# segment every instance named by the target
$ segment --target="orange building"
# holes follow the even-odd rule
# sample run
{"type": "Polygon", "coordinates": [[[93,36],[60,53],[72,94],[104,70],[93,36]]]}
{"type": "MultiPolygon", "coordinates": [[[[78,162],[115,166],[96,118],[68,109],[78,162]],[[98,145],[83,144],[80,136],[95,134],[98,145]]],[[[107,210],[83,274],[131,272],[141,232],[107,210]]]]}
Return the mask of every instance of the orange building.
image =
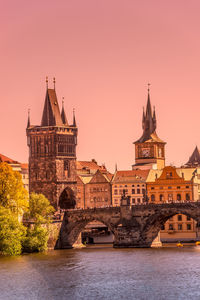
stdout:
{"type": "Polygon", "coordinates": [[[193,201],[195,190],[198,194],[197,190],[198,189],[194,190],[193,181],[191,180],[185,180],[184,177],[185,176],[181,177],[177,174],[175,167],[169,166],[163,169],[161,174],[159,178],[155,173],[155,180],[151,182],[147,182],[147,193],[149,200],[149,202],[157,203],[161,203],[163,202],[167,203],[181,201],[193,201]]]}
{"type": "MultiPolygon", "coordinates": [[[[198,201],[198,184],[194,182],[194,177],[191,172],[186,169],[177,169],[171,166],[166,166],[162,171],[156,170],[151,170],[147,179],[147,191],[148,199],[149,203],[157,203],[155,204],[164,203],[183,202],[198,201]],[[189,173],[191,178],[184,178],[189,177],[189,173]]],[[[160,238],[161,236],[161,241],[191,241],[196,240],[197,236],[196,222],[192,219],[185,215],[178,214],[172,217],[165,223],[161,231],[160,238]]]]}

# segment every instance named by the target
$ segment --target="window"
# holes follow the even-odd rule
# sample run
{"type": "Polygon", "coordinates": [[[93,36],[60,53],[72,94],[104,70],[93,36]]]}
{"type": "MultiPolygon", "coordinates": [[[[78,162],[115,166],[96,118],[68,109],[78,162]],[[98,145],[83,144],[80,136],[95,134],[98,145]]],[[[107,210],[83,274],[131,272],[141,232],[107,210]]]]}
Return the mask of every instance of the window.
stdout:
{"type": "Polygon", "coordinates": [[[137,198],[137,203],[140,203],[140,198],[137,198]]]}
{"type": "Polygon", "coordinates": [[[131,186],[134,187],[134,185],[131,186]]]}
{"type": "Polygon", "coordinates": [[[187,221],[190,221],[191,219],[188,215],[187,217],[187,221]]]}
{"type": "Polygon", "coordinates": [[[137,189],[137,194],[140,194],[140,189],[137,189]]]}
{"type": "Polygon", "coordinates": [[[170,186],[168,186],[168,189],[172,189],[172,187],[170,186]]]}
{"type": "Polygon", "coordinates": [[[178,230],[182,230],[182,224],[178,224],[178,230]]]}
{"type": "Polygon", "coordinates": [[[173,194],[168,194],[168,201],[173,201],[173,194]]]}
{"type": "Polygon", "coordinates": [[[152,187],[151,186],[151,190],[154,190],[156,188],[152,187]]]}
{"type": "Polygon", "coordinates": [[[163,201],[164,199],[164,195],[162,194],[161,193],[159,197],[160,201],[163,201]]]}
{"type": "Polygon", "coordinates": [[[153,193],[151,196],[151,201],[154,202],[155,200],[155,195],[153,193]]]}
{"type": "Polygon", "coordinates": [[[189,201],[190,199],[190,194],[186,193],[186,200],[189,201]]]}
{"type": "Polygon", "coordinates": [[[189,189],[189,186],[186,186],[187,189],[189,189]]]}
{"type": "Polygon", "coordinates": [[[187,230],[191,230],[191,224],[187,224],[187,230]]]}
{"type": "Polygon", "coordinates": [[[137,186],[138,187],[140,187],[139,183],[137,186]]]}
{"type": "Polygon", "coordinates": [[[182,215],[178,215],[178,221],[182,221],[182,215]]]}
{"type": "Polygon", "coordinates": [[[114,195],[117,195],[118,194],[118,190],[116,188],[114,191],[114,195]]]}
{"type": "Polygon", "coordinates": [[[180,201],[181,201],[181,194],[177,194],[177,200],[180,201]]]}
{"type": "Polygon", "coordinates": [[[173,225],[174,224],[169,224],[169,230],[174,230],[173,225]]]}
{"type": "Polygon", "coordinates": [[[146,191],[145,189],[142,189],[142,193],[143,195],[147,192],[146,191]]]}
{"type": "Polygon", "coordinates": [[[161,230],[165,230],[165,226],[164,224],[161,226],[161,230]]]}
{"type": "Polygon", "coordinates": [[[135,194],[135,189],[132,189],[132,194],[135,194]]]}
{"type": "Polygon", "coordinates": [[[135,198],[132,198],[132,204],[135,204],[135,198]]]}
{"type": "Polygon", "coordinates": [[[105,202],[108,202],[108,198],[105,198],[105,202]]]}
{"type": "Polygon", "coordinates": [[[163,189],[162,185],[160,188],[161,189],[163,189]]]}
{"type": "Polygon", "coordinates": [[[180,189],[180,186],[177,186],[177,189],[180,189]]]}
{"type": "Polygon", "coordinates": [[[118,199],[114,199],[114,203],[117,204],[118,204],[118,199]]]}

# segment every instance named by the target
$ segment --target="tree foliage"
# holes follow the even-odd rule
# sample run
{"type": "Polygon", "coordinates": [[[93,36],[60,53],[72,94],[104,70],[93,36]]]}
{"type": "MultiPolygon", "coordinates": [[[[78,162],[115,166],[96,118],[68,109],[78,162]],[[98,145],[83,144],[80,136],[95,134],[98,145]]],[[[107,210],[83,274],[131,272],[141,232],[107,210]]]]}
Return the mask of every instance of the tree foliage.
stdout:
{"type": "Polygon", "coordinates": [[[0,252],[5,255],[17,255],[21,254],[22,248],[22,243],[25,237],[26,233],[26,229],[18,220],[16,214],[13,214],[10,209],[0,206],[0,252]]]}
{"type": "Polygon", "coordinates": [[[13,171],[11,167],[6,163],[0,163],[0,253],[6,255],[17,255],[24,251],[28,252],[43,251],[47,249],[47,244],[49,232],[48,231],[48,225],[54,210],[47,198],[41,194],[31,194],[28,203],[28,192],[24,189],[20,173],[13,171]],[[32,226],[28,229],[18,222],[18,216],[23,214],[25,211],[26,217],[34,222],[32,226]]]}
{"type": "Polygon", "coordinates": [[[28,194],[23,185],[22,178],[20,173],[12,170],[11,166],[10,166],[6,163],[0,163],[0,205],[6,208],[10,208],[12,212],[22,215],[24,210],[25,211],[26,211],[28,206],[28,194]]]}
{"type": "Polygon", "coordinates": [[[54,209],[52,205],[51,207],[49,200],[42,194],[31,193],[29,200],[29,210],[26,214],[26,218],[28,218],[33,221],[34,221],[34,223],[31,228],[30,227],[27,231],[27,235],[25,239],[23,244],[23,248],[25,252],[39,252],[43,251],[47,249],[47,244],[49,236],[48,225],[50,222],[54,209]],[[43,226],[45,225],[46,227],[43,226]]]}
{"type": "Polygon", "coordinates": [[[48,229],[44,227],[41,226],[43,225],[36,225],[32,228],[30,228],[27,230],[27,234],[23,242],[23,251],[26,252],[32,253],[33,252],[41,252],[47,250],[47,245],[49,233],[48,235],[48,229]]]}
{"type": "Polygon", "coordinates": [[[47,224],[50,220],[54,212],[54,209],[52,205],[51,207],[49,200],[42,194],[31,193],[29,200],[29,210],[25,217],[27,217],[31,219],[38,224],[47,224]]]}

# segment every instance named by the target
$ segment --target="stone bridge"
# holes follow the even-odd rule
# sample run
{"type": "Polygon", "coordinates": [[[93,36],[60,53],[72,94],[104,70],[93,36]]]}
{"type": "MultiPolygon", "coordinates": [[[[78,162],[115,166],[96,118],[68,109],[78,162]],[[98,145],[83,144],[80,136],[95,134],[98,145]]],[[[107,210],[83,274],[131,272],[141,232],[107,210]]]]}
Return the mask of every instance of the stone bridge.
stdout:
{"type": "Polygon", "coordinates": [[[165,222],[174,215],[179,214],[183,214],[194,219],[200,224],[200,202],[191,202],[189,203],[152,204],[140,205],[115,207],[103,208],[98,208],[82,210],[69,210],[65,212],[58,240],[54,249],[61,249],[72,248],[72,246],[76,241],[79,235],[83,230],[87,224],[93,221],[99,221],[106,225],[114,235],[113,247],[150,247],[153,241],[157,236],[165,222]]]}

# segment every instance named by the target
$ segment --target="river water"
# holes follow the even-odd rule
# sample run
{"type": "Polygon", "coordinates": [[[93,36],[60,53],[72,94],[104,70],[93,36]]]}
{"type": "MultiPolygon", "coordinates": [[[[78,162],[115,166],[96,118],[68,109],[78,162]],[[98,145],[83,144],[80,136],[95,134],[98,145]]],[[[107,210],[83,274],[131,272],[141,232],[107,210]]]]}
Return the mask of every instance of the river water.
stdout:
{"type": "Polygon", "coordinates": [[[43,254],[31,254],[18,257],[0,257],[0,299],[6,300],[25,299],[29,300],[43,299],[47,300],[62,299],[96,299],[107,299],[111,300],[120,299],[185,299],[200,299],[200,248],[196,247],[171,248],[151,249],[114,249],[108,246],[95,246],[82,249],[76,249],[53,251],[43,254]]]}

